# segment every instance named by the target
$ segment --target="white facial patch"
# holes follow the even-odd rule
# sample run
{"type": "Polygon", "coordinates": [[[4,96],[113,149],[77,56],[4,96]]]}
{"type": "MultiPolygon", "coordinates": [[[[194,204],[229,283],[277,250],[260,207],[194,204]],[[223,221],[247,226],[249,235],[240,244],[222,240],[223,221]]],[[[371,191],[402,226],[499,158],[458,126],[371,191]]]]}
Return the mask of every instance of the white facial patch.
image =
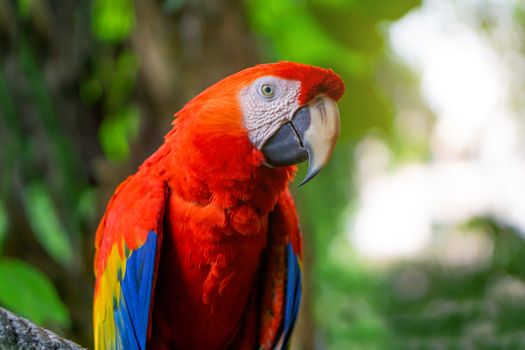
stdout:
{"type": "Polygon", "coordinates": [[[266,76],[258,79],[240,92],[240,102],[243,114],[244,124],[248,131],[250,140],[255,147],[261,149],[265,142],[286,122],[291,120],[295,111],[299,108],[299,97],[301,85],[299,81],[288,80],[272,76],[266,76]]]}

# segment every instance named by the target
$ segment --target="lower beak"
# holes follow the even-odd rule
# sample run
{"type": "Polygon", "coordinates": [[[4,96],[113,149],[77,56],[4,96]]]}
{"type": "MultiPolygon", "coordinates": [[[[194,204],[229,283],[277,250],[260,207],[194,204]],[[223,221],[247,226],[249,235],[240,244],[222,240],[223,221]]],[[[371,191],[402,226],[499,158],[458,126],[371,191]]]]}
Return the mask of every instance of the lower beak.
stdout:
{"type": "Polygon", "coordinates": [[[287,166],[300,163],[308,159],[309,163],[307,174],[301,185],[312,179],[328,162],[331,156],[337,140],[339,136],[340,122],[338,107],[335,101],[325,95],[319,95],[309,103],[296,111],[291,121],[284,124],[268,140],[261,148],[268,166],[287,166]]]}

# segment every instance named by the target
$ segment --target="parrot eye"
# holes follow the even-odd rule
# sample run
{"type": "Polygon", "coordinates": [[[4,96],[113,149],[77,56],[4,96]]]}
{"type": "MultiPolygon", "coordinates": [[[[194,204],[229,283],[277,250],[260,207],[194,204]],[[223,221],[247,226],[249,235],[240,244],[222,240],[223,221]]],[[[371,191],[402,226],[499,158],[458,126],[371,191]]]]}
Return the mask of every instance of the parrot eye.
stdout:
{"type": "Polygon", "coordinates": [[[261,93],[263,96],[264,97],[269,98],[273,97],[275,93],[275,89],[273,85],[271,84],[266,84],[268,83],[261,85],[261,93]]]}

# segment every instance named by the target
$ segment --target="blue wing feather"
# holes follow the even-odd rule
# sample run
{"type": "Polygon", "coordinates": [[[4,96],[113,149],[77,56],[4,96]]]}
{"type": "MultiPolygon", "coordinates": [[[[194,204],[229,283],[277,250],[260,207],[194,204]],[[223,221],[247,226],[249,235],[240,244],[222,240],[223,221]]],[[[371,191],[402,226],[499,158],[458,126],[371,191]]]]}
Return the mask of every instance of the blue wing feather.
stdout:
{"type": "Polygon", "coordinates": [[[114,313],[117,329],[118,337],[123,349],[138,350],[144,350],[146,346],[150,307],[157,245],[157,236],[154,231],[149,231],[147,241],[139,248],[131,253],[126,262],[126,267],[124,277],[121,281],[121,287],[122,293],[119,303],[115,302],[114,313]]]}
{"type": "Polygon", "coordinates": [[[288,243],[287,248],[287,277],[286,288],[285,311],[282,329],[283,333],[282,334],[283,340],[281,348],[286,349],[288,346],[295,322],[297,318],[301,301],[302,289],[302,284],[301,269],[298,256],[295,253],[291,243],[288,243]]]}

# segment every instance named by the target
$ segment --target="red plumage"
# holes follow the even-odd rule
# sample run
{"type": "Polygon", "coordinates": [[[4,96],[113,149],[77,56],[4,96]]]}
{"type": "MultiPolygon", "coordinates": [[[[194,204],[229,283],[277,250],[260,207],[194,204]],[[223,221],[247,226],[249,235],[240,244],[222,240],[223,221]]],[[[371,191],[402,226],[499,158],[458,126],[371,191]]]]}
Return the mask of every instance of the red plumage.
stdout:
{"type": "Polygon", "coordinates": [[[159,349],[253,349],[262,344],[269,349],[274,343],[282,321],[283,291],[285,284],[285,246],[290,241],[297,255],[301,255],[301,240],[294,204],[287,187],[295,172],[295,166],[272,168],[264,166],[264,155],[250,143],[242,118],[237,96],[240,89],[261,76],[270,75],[301,82],[300,104],[305,103],[321,92],[339,100],[344,90],[342,80],[331,71],[294,63],[282,63],[256,66],[233,75],[208,88],[179,111],[163,145],[127,180],[117,189],[97,234],[95,268],[98,277],[104,272],[108,255],[117,240],[124,235],[127,249],[133,251],[143,244],[148,231],[160,226],[156,233],[162,237],[158,252],[156,281],[150,315],[148,348],[159,349]],[[162,211],[157,206],[149,207],[142,199],[146,196],[166,197],[162,211]]]}

